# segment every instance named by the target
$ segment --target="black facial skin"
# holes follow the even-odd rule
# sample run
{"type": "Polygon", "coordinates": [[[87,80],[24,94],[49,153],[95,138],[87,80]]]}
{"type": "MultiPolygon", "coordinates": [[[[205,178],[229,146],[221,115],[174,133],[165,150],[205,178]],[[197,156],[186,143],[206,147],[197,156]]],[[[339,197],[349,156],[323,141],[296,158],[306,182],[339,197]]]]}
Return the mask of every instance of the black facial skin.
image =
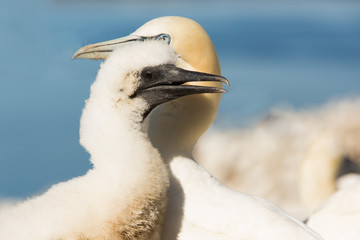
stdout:
{"type": "Polygon", "coordinates": [[[147,112],[145,112],[143,118],[145,119],[148,114],[157,106],[161,104],[175,99],[184,96],[203,93],[224,93],[227,91],[221,88],[200,86],[182,85],[187,82],[205,81],[222,82],[228,85],[230,84],[225,78],[221,76],[186,70],[179,68],[172,64],[166,64],[162,65],[144,68],[139,74],[140,80],[138,88],[130,98],[141,97],[149,104],[149,108],[147,112]]]}

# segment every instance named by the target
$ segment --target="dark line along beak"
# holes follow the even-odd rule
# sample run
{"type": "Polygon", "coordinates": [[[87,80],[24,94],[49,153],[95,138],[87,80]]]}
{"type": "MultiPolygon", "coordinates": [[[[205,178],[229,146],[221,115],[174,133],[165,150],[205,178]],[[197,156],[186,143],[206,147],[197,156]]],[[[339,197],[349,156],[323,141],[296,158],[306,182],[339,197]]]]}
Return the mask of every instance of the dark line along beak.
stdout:
{"type": "Polygon", "coordinates": [[[209,93],[223,93],[227,92],[224,88],[212,87],[196,85],[183,85],[183,83],[204,81],[221,82],[229,85],[228,80],[222,76],[192,71],[188,71],[169,64],[164,65],[144,68],[140,74],[140,83],[135,93],[130,97],[142,97],[149,105],[149,109],[144,118],[152,109],[161,104],[175,99],[180,97],[194,94],[209,93]]]}
{"type": "Polygon", "coordinates": [[[156,40],[166,40],[169,44],[171,40],[169,35],[167,34],[158,34],[160,35],[146,37],[144,36],[139,36],[131,35],[124,37],[107,41],[87,45],[77,50],[77,52],[73,55],[73,59],[83,58],[92,59],[107,59],[111,52],[127,43],[130,43],[135,41],[156,40]]]}

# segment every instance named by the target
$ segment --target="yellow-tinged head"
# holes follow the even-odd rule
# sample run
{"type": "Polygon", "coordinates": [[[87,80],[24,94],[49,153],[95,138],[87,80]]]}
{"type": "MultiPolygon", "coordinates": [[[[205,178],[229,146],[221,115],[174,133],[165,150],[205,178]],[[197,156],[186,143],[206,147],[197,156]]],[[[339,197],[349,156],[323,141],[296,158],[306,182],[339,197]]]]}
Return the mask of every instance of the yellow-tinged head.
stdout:
{"type": "Polygon", "coordinates": [[[220,66],[216,51],[210,38],[204,29],[196,21],[182,17],[171,16],[169,17],[162,17],[154,19],[148,22],[131,34],[131,35],[144,36],[152,36],[157,33],[165,33],[171,35],[171,44],[176,52],[180,55],[182,59],[198,71],[214,74],[221,74],[220,66]]]}

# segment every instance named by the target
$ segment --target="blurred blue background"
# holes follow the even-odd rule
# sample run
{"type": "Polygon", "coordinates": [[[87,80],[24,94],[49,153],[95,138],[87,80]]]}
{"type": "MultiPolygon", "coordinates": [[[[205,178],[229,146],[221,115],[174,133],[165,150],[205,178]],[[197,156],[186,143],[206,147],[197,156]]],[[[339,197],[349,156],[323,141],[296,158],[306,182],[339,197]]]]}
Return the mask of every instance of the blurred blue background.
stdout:
{"type": "Polygon", "coordinates": [[[319,1],[314,2],[266,1],[255,2],[239,1],[170,1],[107,1],[33,0],[3,1],[0,10],[0,82],[0,197],[21,198],[42,192],[54,183],[84,174],[90,167],[88,155],[78,142],[79,120],[84,101],[88,97],[90,84],[94,80],[100,61],[82,60],[71,60],[73,53],[83,45],[128,35],[147,21],[160,16],[173,15],[185,16],[197,20],[207,31],[216,46],[224,74],[231,82],[228,94],[224,95],[215,126],[223,126],[229,124],[243,126],[259,118],[272,107],[285,104],[297,108],[304,108],[324,103],[331,99],[360,95],[360,3],[353,1],[319,1]]]}

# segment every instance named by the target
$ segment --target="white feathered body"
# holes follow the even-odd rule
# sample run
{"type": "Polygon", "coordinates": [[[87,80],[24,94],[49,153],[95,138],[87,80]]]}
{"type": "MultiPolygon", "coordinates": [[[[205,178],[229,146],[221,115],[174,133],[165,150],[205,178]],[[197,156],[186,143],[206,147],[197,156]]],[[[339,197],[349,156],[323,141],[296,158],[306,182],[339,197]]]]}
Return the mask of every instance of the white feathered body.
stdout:
{"type": "Polygon", "coordinates": [[[162,239],[177,239],[181,240],[200,239],[228,240],[233,239],[249,239],[253,240],[276,239],[321,239],[318,235],[303,224],[285,213],[274,205],[262,199],[249,195],[232,191],[221,184],[193,160],[182,157],[175,157],[170,164],[171,172],[174,177],[171,182],[169,193],[169,202],[162,235],[162,239]],[[172,219],[182,219],[179,223],[172,219]]]}

